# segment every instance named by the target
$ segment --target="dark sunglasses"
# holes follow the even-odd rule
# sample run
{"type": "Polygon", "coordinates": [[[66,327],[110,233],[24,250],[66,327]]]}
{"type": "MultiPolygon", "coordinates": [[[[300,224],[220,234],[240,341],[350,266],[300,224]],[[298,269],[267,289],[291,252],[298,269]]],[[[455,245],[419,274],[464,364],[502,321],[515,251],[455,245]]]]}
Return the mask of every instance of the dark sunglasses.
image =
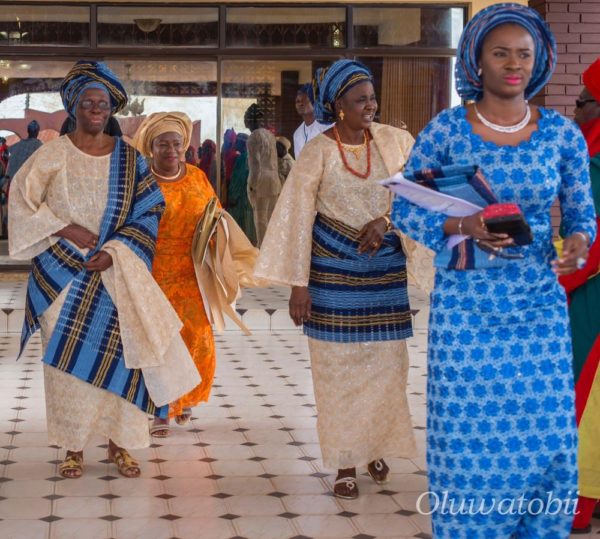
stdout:
{"type": "Polygon", "coordinates": [[[85,110],[90,110],[96,107],[100,110],[103,111],[109,110],[111,107],[110,103],[106,101],[95,101],[88,99],[84,99],[79,102],[80,107],[85,110]]]}
{"type": "Polygon", "coordinates": [[[594,99],[577,99],[576,102],[576,108],[582,108],[588,103],[593,103],[597,101],[594,99]]]}

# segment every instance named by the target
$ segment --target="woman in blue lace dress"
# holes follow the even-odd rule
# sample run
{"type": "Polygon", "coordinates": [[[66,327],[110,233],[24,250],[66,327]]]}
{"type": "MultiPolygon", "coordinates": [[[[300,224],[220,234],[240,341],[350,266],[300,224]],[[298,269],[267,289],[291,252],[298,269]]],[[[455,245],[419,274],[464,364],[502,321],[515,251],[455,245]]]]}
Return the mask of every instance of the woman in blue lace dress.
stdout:
{"type": "MultiPolygon", "coordinates": [[[[518,203],[533,231],[533,244],[517,248],[507,236],[488,233],[480,214],[460,219],[433,213],[399,198],[394,201],[393,221],[401,230],[441,254],[445,250],[448,235],[461,233],[470,237],[470,249],[492,251],[479,266],[459,270],[447,263],[438,268],[431,300],[428,363],[428,442],[429,494],[435,538],[467,539],[568,538],[577,496],[577,435],[575,422],[571,343],[565,295],[556,277],[576,270],[596,232],[585,142],[574,124],[554,111],[529,105],[526,100],[538,92],[551,76],[555,63],[555,41],[541,18],[531,9],[515,4],[499,4],[481,11],[466,27],[459,46],[457,85],[462,98],[476,102],[441,112],[419,135],[406,168],[409,172],[451,165],[479,165],[499,201],[518,203]],[[557,260],[552,240],[550,208],[558,196],[567,237],[563,258],[557,260]]],[[[454,258],[438,255],[437,262],[454,258]]]]}

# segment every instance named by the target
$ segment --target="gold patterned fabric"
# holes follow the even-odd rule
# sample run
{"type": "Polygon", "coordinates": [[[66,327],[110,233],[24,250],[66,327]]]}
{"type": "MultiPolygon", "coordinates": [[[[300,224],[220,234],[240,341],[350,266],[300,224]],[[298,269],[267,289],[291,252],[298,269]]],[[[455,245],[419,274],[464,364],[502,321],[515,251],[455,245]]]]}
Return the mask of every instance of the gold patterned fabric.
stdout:
{"type": "Polygon", "coordinates": [[[412,457],[415,453],[415,443],[406,392],[409,358],[405,341],[368,342],[360,343],[333,343],[309,338],[309,345],[313,382],[318,413],[317,426],[324,466],[329,469],[341,469],[362,466],[377,459],[387,457],[412,457]]]}

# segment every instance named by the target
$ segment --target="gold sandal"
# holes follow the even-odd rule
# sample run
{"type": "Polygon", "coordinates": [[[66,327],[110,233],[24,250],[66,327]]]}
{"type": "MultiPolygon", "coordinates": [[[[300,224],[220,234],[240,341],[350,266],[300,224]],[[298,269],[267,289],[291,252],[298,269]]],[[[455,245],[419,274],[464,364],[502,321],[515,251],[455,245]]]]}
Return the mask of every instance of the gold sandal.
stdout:
{"type": "Polygon", "coordinates": [[[108,453],[108,458],[115,463],[120,474],[128,478],[138,478],[141,474],[141,470],[138,462],[134,460],[126,450],[122,448],[117,448],[113,454],[109,448],[108,453]]]}
{"type": "Polygon", "coordinates": [[[83,457],[77,454],[72,453],[67,455],[64,460],[59,466],[59,472],[62,477],[69,479],[73,479],[80,478],[83,472],[83,457]]]}

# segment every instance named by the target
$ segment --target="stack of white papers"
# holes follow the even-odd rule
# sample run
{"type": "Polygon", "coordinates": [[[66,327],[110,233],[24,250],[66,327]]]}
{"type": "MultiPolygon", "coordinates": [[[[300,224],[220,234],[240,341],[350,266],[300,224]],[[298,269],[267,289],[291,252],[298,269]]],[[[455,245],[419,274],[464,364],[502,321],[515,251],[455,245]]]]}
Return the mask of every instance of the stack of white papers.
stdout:
{"type": "MultiPolygon", "coordinates": [[[[422,186],[405,178],[402,173],[398,173],[391,177],[380,181],[379,183],[390,190],[396,195],[401,197],[425,209],[444,214],[450,217],[463,217],[475,214],[483,209],[483,208],[462,199],[441,193],[432,189],[422,186]]],[[[453,235],[449,237],[447,247],[450,249],[469,237],[467,236],[453,235]]]]}

